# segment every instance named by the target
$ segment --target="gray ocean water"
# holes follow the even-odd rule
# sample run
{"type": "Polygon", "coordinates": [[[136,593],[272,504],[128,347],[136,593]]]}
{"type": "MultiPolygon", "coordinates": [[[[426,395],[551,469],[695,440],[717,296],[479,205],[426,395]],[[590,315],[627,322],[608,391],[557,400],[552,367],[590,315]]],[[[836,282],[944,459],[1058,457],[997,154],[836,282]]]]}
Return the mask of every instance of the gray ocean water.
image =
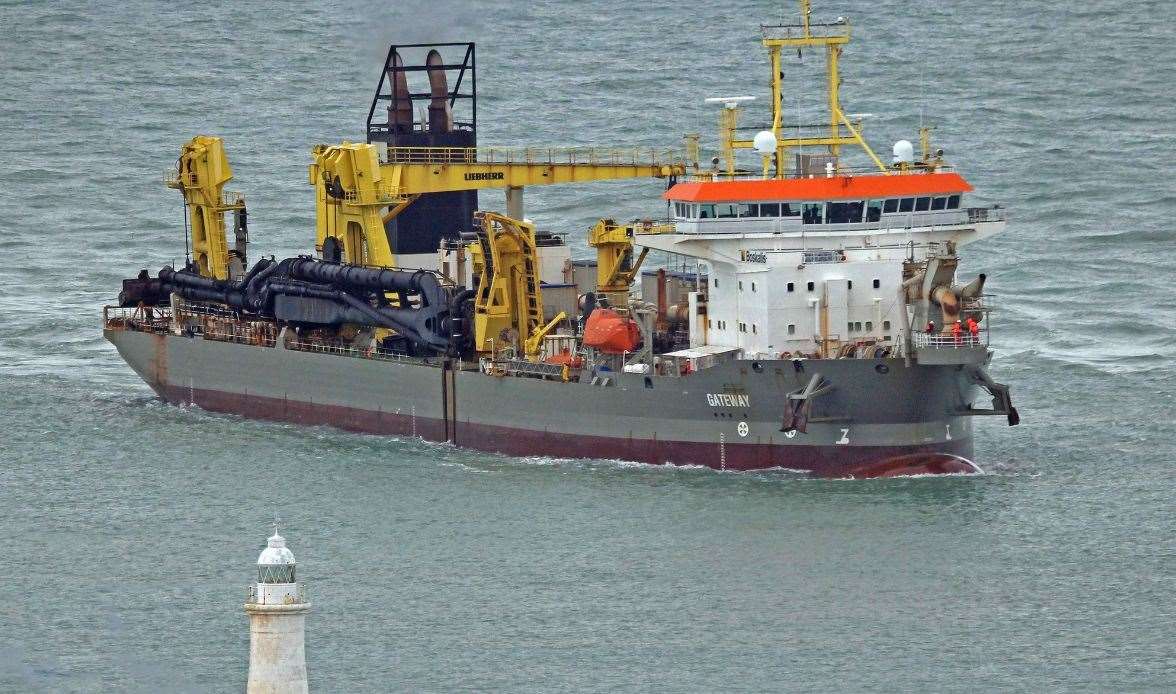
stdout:
{"type": "MultiPolygon", "coordinates": [[[[198,132],[225,136],[259,249],[282,257],[309,249],[314,212],[305,170],[312,144],[362,139],[364,119],[388,42],[476,40],[481,144],[675,145],[686,130],[715,136],[707,95],[768,95],[758,23],[794,15],[792,2],[347,3],[194,5],[128,0],[120,3],[0,2],[0,690],[7,692],[241,692],[247,671],[248,627],[241,607],[256,555],[277,514],[314,603],[306,640],[314,691],[1171,691],[1176,689],[1175,477],[1176,253],[1173,249],[1176,48],[1172,2],[820,0],[817,16],[850,16],[857,38],[844,57],[846,111],[871,113],[866,132],[883,152],[926,120],[986,203],[1004,204],[1013,219],[1006,234],[966,249],[965,272],[986,271],[997,299],[995,376],[1011,385],[1025,423],[1011,430],[995,418],[978,422],[977,459],[986,475],[964,478],[816,481],[781,472],[752,474],[484,455],[421,442],[260,423],[161,404],[100,337],[100,306],[114,300],[120,278],[182,257],[182,206],[160,180],[184,141],[198,132]]],[[[660,212],[658,181],[528,190],[529,215],[544,227],[571,233],[583,257],[583,232],[601,215],[624,219],[660,212]]],[[[817,108],[816,95],[795,97],[800,111],[817,108]]]]}

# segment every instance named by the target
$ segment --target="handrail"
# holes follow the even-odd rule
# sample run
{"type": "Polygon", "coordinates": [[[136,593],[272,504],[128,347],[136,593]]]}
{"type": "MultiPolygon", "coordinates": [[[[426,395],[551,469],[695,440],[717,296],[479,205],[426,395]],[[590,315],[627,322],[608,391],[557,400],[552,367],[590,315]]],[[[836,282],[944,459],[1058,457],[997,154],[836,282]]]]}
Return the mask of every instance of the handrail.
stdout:
{"type": "Polygon", "coordinates": [[[383,163],[390,164],[509,164],[542,165],[643,166],[686,165],[685,156],[677,150],[639,147],[623,148],[595,147],[478,147],[466,148],[444,147],[388,147],[383,163]]]}

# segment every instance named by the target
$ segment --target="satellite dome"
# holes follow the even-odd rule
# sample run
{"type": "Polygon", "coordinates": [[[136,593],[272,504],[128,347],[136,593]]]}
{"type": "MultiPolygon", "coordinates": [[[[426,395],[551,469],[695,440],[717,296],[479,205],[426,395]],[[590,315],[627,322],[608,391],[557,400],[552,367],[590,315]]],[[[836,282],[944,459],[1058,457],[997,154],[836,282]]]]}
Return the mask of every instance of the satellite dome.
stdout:
{"type": "Polygon", "coordinates": [[[898,140],[893,147],[893,163],[897,164],[902,163],[910,164],[914,162],[914,146],[909,140],[898,140]]]}
{"type": "Polygon", "coordinates": [[[777,148],[777,139],[772,131],[765,130],[759,132],[754,136],[753,143],[753,148],[762,155],[770,155],[775,153],[777,148]]]}

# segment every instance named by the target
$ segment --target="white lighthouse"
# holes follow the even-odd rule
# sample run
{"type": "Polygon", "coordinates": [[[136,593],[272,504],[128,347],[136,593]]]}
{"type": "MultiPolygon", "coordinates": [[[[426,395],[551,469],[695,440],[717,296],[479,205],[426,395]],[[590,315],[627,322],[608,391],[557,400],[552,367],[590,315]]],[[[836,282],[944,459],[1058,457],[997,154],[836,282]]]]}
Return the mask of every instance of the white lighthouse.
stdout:
{"type": "Polygon", "coordinates": [[[295,577],[295,557],[275,528],[274,535],[268,538],[267,546],[261,553],[257,562],[257,582],[250,587],[248,600],[244,607],[250,619],[250,658],[247,694],[305,694],[309,691],[305,659],[304,634],[305,615],[311,607],[295,577]]]}

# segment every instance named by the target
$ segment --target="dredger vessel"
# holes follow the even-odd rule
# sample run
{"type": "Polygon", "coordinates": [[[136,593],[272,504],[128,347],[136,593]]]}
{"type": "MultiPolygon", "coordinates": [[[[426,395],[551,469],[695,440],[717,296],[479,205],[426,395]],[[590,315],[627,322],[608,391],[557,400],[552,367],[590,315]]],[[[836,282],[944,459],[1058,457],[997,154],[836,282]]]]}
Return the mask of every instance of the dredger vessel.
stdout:
{"type": "Polygon", "coordinates": [[[892,162],[883,162],[862,137],[862,121],[841,110],[839,60],[851,34],[848,20],[815,24],[803,0],[799,23],[761,26],[770,64],[770,124],[741,125],[750,97],[709,98],[719,115],[719,146],[708,161],[695,134],[676,150],[577,148],[490,148],[478,146],[474,44],[391,46],[367,119],[367,142],[314,147],[308,176],[317,201],[314,255],[247,262],[251,252],[244,198],[223,188],[232,175],[220,138],[199,135],[186,145],[166,183],[182,193],[187,214],[188,263],[124,281],[118,305],[104,308],[105,336],[161,398],[217,412],[433,440],[513,455],[601,458],[738,470],[784,468],[851,477],[973,472],[973,420],[994,414],[1018,422],[1007,388],[988,376],[990,312],[982,276],[957,284],[958,249],[1004,229],[1004,210],[967,204],[972,188],[931,145],[928,131],[893,146],[892,162]],[[563,235],[537,229],[522,213],[525,187],[636,177],[664,179],[664,217],[621,223],[602,218],[587,234],[596,261],[574,261],[563,235]],[[783,63],[806,52],[824,55],[828,112],[819,124],[789,122],[782,85],[783,63]],[[506,214],[478,210],[478,190],[506,189],[506,214]],[[973,404],[985,392],[991,404],[973,404]]]}

